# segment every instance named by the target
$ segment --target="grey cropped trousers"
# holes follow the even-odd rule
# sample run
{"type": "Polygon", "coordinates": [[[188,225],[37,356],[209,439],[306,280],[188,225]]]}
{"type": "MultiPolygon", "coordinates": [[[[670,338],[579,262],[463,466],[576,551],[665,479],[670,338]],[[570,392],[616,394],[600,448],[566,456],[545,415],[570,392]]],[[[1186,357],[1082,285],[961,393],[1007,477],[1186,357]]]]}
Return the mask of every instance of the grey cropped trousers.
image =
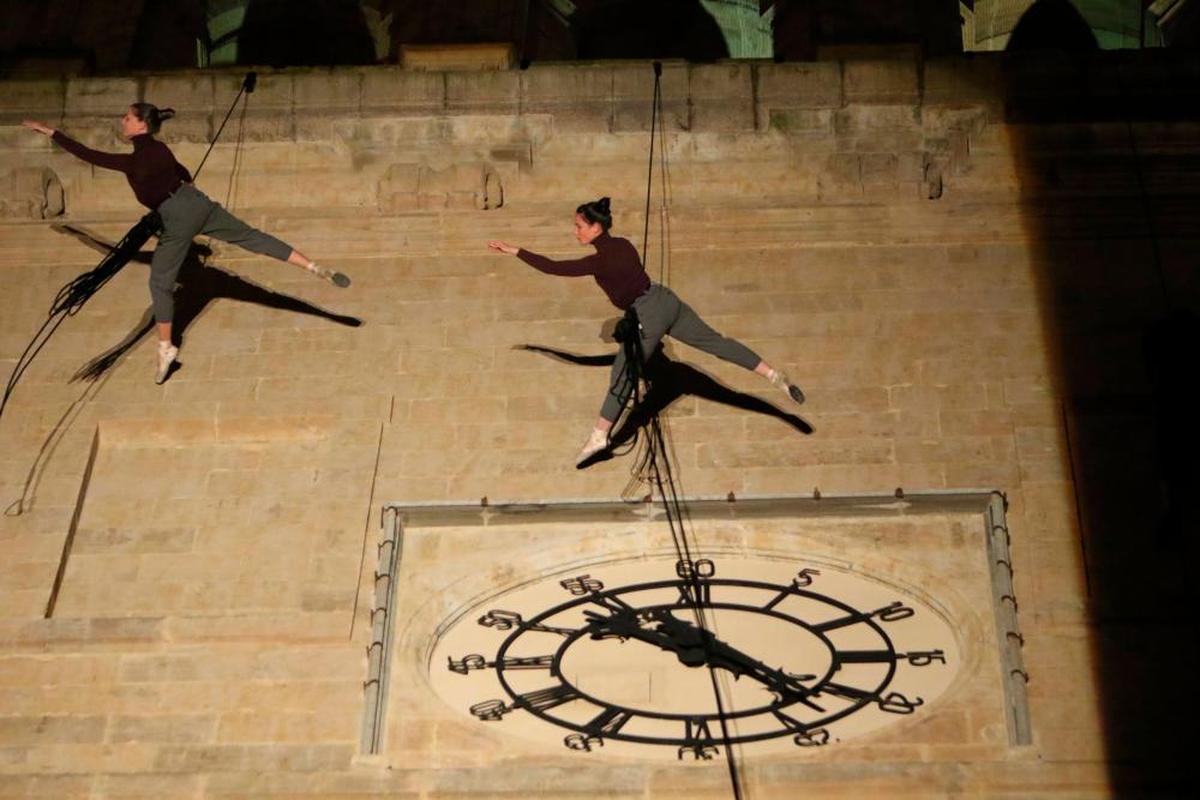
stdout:
{"type": "Polygon", "coordinates": [[[163,227],[151,263],[149,285],[155,319],[161,323],[174,321],[174,293],[178,274],[196,235],[206,235],[235,244],[245,249],[286,261],[294,249],[276,238],[247,225],[190,184],[184,184],[157,208],[163,227]]]}
{"type": "MultiPolygon", "coordinates": [[[[677,297],[669,288],[653,283],[650,288],[633,302],[633,308],[638,315],[644,357],[649,359],[665,334],[721,359],[752,370],[762,361],[760,357],[742,343],[722,335],[705,323],[693,309],[677,297]]],[[[610,376],[610,386],[601,408],[601,416],[610,422],[615,422],[634,387],[623,376],[626,359],[623,346],[618,351],[610,376]]]]}

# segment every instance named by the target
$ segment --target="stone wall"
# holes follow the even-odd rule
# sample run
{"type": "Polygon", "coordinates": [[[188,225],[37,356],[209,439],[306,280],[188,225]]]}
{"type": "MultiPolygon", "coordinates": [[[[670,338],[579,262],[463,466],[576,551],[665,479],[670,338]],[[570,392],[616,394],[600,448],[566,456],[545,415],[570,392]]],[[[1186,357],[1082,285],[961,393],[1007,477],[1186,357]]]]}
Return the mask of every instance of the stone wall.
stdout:
{"type": "MultiPolygon", "coordinates": [[[[629,457],[576,472],[572,458],[598,408],[606,373],[513,348],[530,343],[593,356],[613,351],[599,332],[615,312],[589,282],[550,278],[483,247],[497,237],[555,256],[575,256],[570,211],[594,195],[613,197],[617,233],[640,243],[653,78],[648,64],[615,63],[482,73],[415,73],[389,68],[264,72],[244,114],[236,113],[197,183],[242,216],[355,279],[347,291],[218,242],[196,253],[180,278],[181,369],[163,386],[153,385],[144,266],[134,262],[60,329],[18,386],[0,423],[0,544],[0,796],[115,797],[411,796],[727,796],[723,767],[589,768],[534,752],[438,770],[434,761],[365,759],[357,748],[380,509],[385,504],[614,500],[627,492],[629,457]]],[[[888,793],[1095,796],[1173,785],[1155,766],[1180,754],[1161,734],[1180,704],[1151,690],[1194,673],[1195,651],[1170,645],[1192,591],[1184,579],[1188,540],[1152,532],[1176,495],[1160,479],[1155,430],[1195,436],[1146,367],[1138,342],[1166,312],[1195,310],[1196,184],[1195,62],[1176,55],[1068,62],[976,58],[925,62],[854,60],[785,64],[665,65],[661,138],[646,264],[722,332],[740,339],[798,379],[810,401],[796,410],[756,377],[674,343],[666,351],[737,393],[801,413],[811,435],[775,415],[685,395],[668,412],[676,461],[688,497],[830,496],[999,490],[1006,494],[1034,742],[971,750],[953,730],[922,728],[922,749],[819,754],[801,771],[787,756],[748,756],[754,797],[888,793]]],[[[0,367],[11,368],[60,285],[93,263],[139,214],[122,177],[79,163],[13,122],[38,117],[96,147],[119,149],[113,127],[127,102],[144,98],[180,111],[162,132],[183,163],[194,168],[238,88],[240,72],[0,82],[0,175],[40,177],[0,180],[0,367]],[[61,186],[65,213],[54,217],[53,186],[61,186]]],[[[519,582],[540,544],[527,535],[504,557],[429,541],[420,563],[447,562],[445,582],[477,565],[519,582]]],[[[487,747],[466,723],[406,732],[436,757],[487,747]]]]}

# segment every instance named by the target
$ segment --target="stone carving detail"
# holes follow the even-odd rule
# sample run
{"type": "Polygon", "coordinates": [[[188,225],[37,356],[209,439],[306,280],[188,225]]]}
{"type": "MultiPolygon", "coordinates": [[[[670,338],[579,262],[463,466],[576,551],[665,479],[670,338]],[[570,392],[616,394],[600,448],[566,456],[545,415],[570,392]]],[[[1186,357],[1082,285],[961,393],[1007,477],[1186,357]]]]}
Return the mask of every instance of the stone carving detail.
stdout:
{"type": "Polygon", "coordinates": [[[54,170],[43,167],[21,167],[0,174],[0,217],[17,218],[45,219],[60,216],[65,208],[63,187],[54,170]]]}

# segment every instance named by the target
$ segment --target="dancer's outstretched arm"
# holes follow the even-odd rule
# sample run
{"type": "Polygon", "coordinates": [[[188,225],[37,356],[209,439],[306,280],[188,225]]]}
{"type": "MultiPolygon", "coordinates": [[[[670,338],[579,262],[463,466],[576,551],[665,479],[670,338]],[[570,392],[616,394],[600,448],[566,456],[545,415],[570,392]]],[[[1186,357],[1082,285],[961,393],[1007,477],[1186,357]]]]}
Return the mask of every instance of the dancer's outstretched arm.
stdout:
{"type": "Polygon", "coordinates": [[[561,276],[574,277],[594,275],[600,263],[600,257],[594,253],[582,258],[557,261],[501,241],[488,241],[488,248],[510,255],[516,255],[523,261],[543,273],[561,276]]]}
{"type": "Polygon", "coordinates": [[[115,170],[127,173],[132,165],[132,154],[110,153],[89,148],[57,130],[37,121],[23,121],[23,126],[49,137],[68,152],[86,162],[102,168],[115,170]]]}

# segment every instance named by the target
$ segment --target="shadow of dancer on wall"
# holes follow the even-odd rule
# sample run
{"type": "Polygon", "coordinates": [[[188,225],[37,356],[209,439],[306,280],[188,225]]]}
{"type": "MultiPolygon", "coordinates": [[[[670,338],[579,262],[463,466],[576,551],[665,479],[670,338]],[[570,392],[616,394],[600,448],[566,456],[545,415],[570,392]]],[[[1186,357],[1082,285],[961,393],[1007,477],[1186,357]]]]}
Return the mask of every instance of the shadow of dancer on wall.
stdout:
{"type": "MultiPolygon", "coordinates": [[[[734,390],[722,384],[698,368],[668,358],[660,344],[647,359],[643,369],[648,388],[640,403],[634,406],[610,435],[609,445],[578,464],[578,468],[582,469],[614,457],[616,449],[628,442],[657,415],[683,396],[688,395],[777,418],[804,435],[814,433],[814,427],[801,417],[785,412],[774,405],[753,395],[734,390]]],[[[533,344],[514,345],[514,349],[538,353],[572,364],[587,366],[611,366],[617,358],[615,354],[587,356],[533,344]]]]}
{"type": "MultiPolygon", "coordinates": [[[[260,286],[244,278],[206,263],[212,252],[207,246],[193,243],[179,272],[173,333],[174,345],[180,346],[185,331],[206,309],[211,302],[221,298],[251,303],[281,310],[322,317],[338,324],[354,327],[362,326],[362,320],[352,316],[333,313],[305,301],[260,286]]],[[[142,318],[122,341],[84,364],[72,377],[72,381],[96,381],[107,373],[120,359],[154,328],[153,310],[148,308],[142,318]]],[[[112,249],[114,244],[83,228],[62,224],[53,226],[54,230],[74,237],[90,247],[104,253],[112,249]]],[[[153,251],[142,251],[131,260],[149,265],[153,251]]],[[[172,367],[168,377],[184,365],[177,361],[172,367]]]]}

